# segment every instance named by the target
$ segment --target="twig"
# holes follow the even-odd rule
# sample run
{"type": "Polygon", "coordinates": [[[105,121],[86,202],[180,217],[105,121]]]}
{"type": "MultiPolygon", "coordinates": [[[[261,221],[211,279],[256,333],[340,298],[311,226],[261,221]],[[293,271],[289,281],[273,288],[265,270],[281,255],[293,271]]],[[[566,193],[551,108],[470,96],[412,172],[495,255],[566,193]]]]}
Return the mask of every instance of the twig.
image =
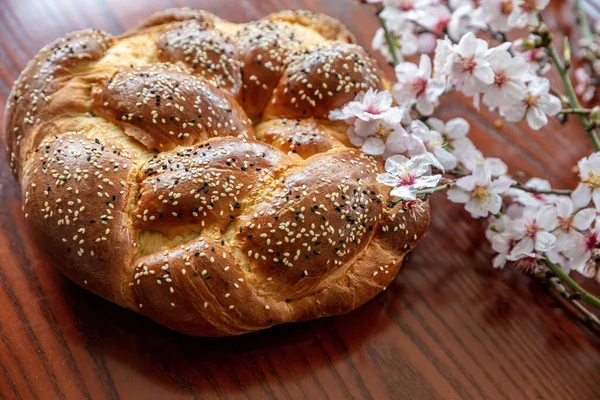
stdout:
{"type": "Polygon", "coordinates": [[[529,188],[520,183],[516,183],[511,186],[513,188],[519,189],[530,193],[537,194],[544,194],[565,195],[569,196],[572,192],[572,190],[566,189],[557,189],[543,190],[531,188],[529,188]]]}
{"type": "MultiPolygon", "coordinates": [[[[518,182],[510,186],[512,188],[519,189],[530,193],[537,194],[562,195],[570,195],[572,192],[572,190],[566,189],[551,189],[547,190],[531,188],[527,187],[523,184],[518,182]]],[[[470,174],[466,172],[457,168],[461,167],[460,165],[454,170],[446,171],[447,174],[455,177],[456,178],[461,178],[470,174]]]]}
{"type": "Polygon", "coordinates": [[[582,108],[567,108],[560,111],[560,114],[577,114],[588,115],[591,111],[590,109],[582,108]]]}
{"type": "Polygon", "coordinates": [[[548,274],[547,279],[539,278],[543,282],[549,282],[556,293],[563,298],[566,303],[571,305],[581,315],[576,315],[585,323],[600,331],[600,319],[597,315],[593,313],[580,303],[574,295],[570,293],[560,281],[560,278],[548,274]]]}
{"type": "Polygon", "coordinates": [[[417,195],[420,195],[431,194],[435,192],[444,190],[448,189],[453,186],[455,185],[453,184],[455,183],[452,182],[442,185],[429,189],[425,189],[417,192],[417,195]]]}
{"type": "Polygon", "coordinates": [[[382,28],[384,32],[389,51],[393,60],[393,62],[394,66],[398,65],[400,62],[396,52],[396,45],[395,45],[393,36],[392,36],[387,27],[385,20],[379,16],[378,17],[379,21],[382,28]]]}
{"type": "Polygon", "coordinates": [[[567,286],[577,294],[580,299],[596,309],[600,309],[600,299],[593,295],[588,292],[583,288],[558,266],[546,258],[544,261],[550,271],[556,276],[567,286]]]}
{"type": "MultiPolygon", "coordinates": [[[[571,108],[576,109],[580,109],[582,108],[579,102],[575,91],[569,76],[568,70],[561,59],[555,46],[551,43],[547,48],[549,54],[557,68],[566,89],[571,108]]],[[[577,116],[584,128],[594,147],[595,151],[600,151],[600,142],[594,128],[585,116],[581,114],[577,114],[577,116]]]]}

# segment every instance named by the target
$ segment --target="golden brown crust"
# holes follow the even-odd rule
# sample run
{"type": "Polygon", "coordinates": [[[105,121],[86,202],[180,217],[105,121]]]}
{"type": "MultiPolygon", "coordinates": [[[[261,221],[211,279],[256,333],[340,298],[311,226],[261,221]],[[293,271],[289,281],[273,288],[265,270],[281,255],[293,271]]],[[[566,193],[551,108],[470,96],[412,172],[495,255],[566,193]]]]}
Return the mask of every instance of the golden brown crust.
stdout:
{"type": "Polygon", "coordinates": [[[16,175],[20,176],[23,156],[33,147],[29,142],[29,132],[41,121],[40,114],[51,100],[53,94],[66,84],[77,67],[101,58],[114,39],[108,34],[97,30],[89,29],[70,33],[54,41],[43,48],[27,65],[15,83],[9,96],[4,117],[4,131],[8,134],[7,149],[10,158],[11,168],[16,175]]]}
{"type": "Polygon", "coordinates": [[[306,10],[285,10],[268,15],[265,19],[275,21],[283,21],[302,25],[318,32],[320,35],[329,40],[335,40],[350,43],[357,43],[354,35],[348,31],[346,27],[338,20],[326,15],[306,10]]]}
{"type": "Polygon", "coordinates": [[[322,153],[335,148],[349,146],[349,143],[335,131],[319,123],[315,120],[311,118],[298,120],[280,119],[272,120],[262,123],[256,127],[256,134],[258,139],[270,144],[284,152],[297,154],[303,158],[307,158],[318,153],[322,153]]]}
{"type": "Polygon", "coordinates": [[[121,69],[112,77],[106,80],[92,91],[92,106],[96,113],[121,126],[126,134],[135,138],[149,148],[161,151],[169,150],[179,145],[190,145],[214,136],[230,136],[253,137],[252,125],[239,105],[227,95],[204,80],[196,77],[178,68],[164,64],[128,69],[121,69]]]}
{"type": "Polygon", "coordinates": [[[381,89],[382,85],[379,71],[373,59],[369,57],[365,50],[357,45],[334,42],[325,42],[319,45],[295,52],[290,59],[285,71],[273,93],[265,111],[263,117],[269,119],[277,117],[294,118],[305,118],[314,117],[320,119],[328,119],[330,111],[341,107],[353,99],[361,92],[371,89],[381,89]]]}
{"type": "Polygon", "coordinates": [[[91,291],[110,300],[125,305],[129,305],[130,297],[123,293],[123,278],[129,275],[132,261],[136,253],[133,243],[128,214],[127,204],[131,189],[131,171],[135,171],[136,159],[117,143],[79,133],[65,133],[55,138],[51,137],[37,149],[23,179],[24,211],[35,231],[41,238],[40,243],[59,263],[62,272],[91,291]]]}
{"type": "Polygon", "coordinates": [[[268,198],[260,202],[253,210],[238,218],[235,225],[236,241],[250,259],[250,267],[267,292],[273,293],[280,298],[295,299],[308,295],[324,280],[346,268],[348,263],[366,248],[381,216],[388,190],[375,181],[376,174],[381,171],[380,164],[356,150],[342,149],[317,155],[306,160],[301,168],[292,169],[280,177],[268,198]],[[286,287],[285,291],[276,290],[282,286],[286,287]]]}
{"type": "Polygon", "coordinates": [[[242,79],[240,65],[233,42],[228,36],[218,30],[214,29],[212,25],[194,20],[171,23],[161,33],[157,42],[159,51],[158,55],[161,62],[180,63],[189,68],[193,74],[203,77],[216,87],[224,90],[237,100],[241,102],[241,93],[242,79]]]}
{"type": "Polygon", "coordinates": [[[429,223],[429,204],[418,201],[389,207],[390,189],[374,180],[383,163],[352,148],[343,128],[327,120],[328,114],[368,88],[382,88],[382,79],[375,63],[336,19],[301,11],[279,13],[240,27],[201,11],[182,9],[158,13],[132,31],[115,38],[93,30],[73,33],[44,48],[28,66],[14,86],[5,117],[5,129],[13,169],[22,184],[25,214],[40,237],[40,245],[57,260],[57,266],[72,280],[97,294],[181,332],[206,336],[236,335],[284,323],[348,312],[372,298],[393,280],[407,254],[423,236],[429,223]],[[249,114],[257,123],[257,141],[249,114]]]}
{"type": "Polygon", "coordinates": [[[203,23],[213,24],[219,20],[219,18],[212,14],[204,10],[199,10],[185,7],[183,8],[174,8],[161,11],[155,13],[140,23],[133,31],[139,30],[146,28],[157,26],[173,22],[194,20],[203,23]]]}
{"type": "Polygon", "coordinates": [[[244,108],[251,117],[260,116],[281,76],[287,63],[290,54],[303,47],[306,40],[302,31],[296,29],[294,25],[261,20],[248,23],[236,33],[236,43],[243,69],[244,101],[244,108]]]}
{"type": "Polygon", "coordinates": [[[188,228],[193,225],[198,228],[213,227],[223,230],[242,213],[249,197],[260,191],[264,185],[281,171],[294,164],[282,153],[276,151],[270,146],[256,141],[241,141],[236,138],[219,138],[195,146],[178,150],[175,154],[165,153],[158,155],[141,168],[137,207],[134,212],[136,228],[147,229],[168,233],[179,228],[188,228]]]}

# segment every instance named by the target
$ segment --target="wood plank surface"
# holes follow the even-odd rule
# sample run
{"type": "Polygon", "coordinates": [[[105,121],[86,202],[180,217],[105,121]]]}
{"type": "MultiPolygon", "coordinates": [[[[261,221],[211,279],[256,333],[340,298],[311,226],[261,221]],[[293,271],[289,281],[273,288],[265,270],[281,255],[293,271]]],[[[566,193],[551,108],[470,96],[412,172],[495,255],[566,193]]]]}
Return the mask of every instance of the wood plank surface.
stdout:
{"type": "MultiPolygon", "coordinates": [[[[178,334],[86,292],[63,277],[36,247],[21,212],[20,190],[9,171],[3,143],[0,163],[0,398],[47,399],[128,399],[233,398],[266,399],[558,399],[591,400],[600,398],[600,338],[576,321],[546,295],[538,283],[512,270],[496,271],[490,267],[490,251],[483,234],[483,225],[470,219],[459,205],[449,204],[442,196],[434,199],[431,230],[387,291],[348,315],[277,327],[245,336],[221,339],[194,338],[178,334]]],[[[342,20],[367,48],[378,23],[370,8],[348,0],[71,0],[0,0],[0,105],[3,109],[12,83],[26,63],[44,44],[69,31],[93,26],[118,35],[153,12],[170,7],[188,6],[205,9],[236,22],[253,20],[277,10],[303,8],[326,13],[342,20]]],[[[443,119],[462,115],[472,123],[472,139],[487,155],[505,158],[514,173],[548,177],[557,188],[575,184],[572,165],[591,149],[578,125],[563,127],[555,121],[543,130],[532,131],[522,124],[506,124],[500,131],[494,127],[495,115],[484,110],[477,114],[466,99],[455,97],[446,101],[439,114],[443,119]]]]}

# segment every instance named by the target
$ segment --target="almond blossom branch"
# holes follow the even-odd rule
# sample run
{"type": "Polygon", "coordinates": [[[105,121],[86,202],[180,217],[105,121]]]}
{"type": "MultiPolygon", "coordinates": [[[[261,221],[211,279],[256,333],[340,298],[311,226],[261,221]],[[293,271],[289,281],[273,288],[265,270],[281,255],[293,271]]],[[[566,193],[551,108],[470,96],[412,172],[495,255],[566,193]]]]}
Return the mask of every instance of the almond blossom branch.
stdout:
{"type": "Polygon", "coordinates": [[[591,312],[583,305],[578,300],[578,295],[570,293],[561,282],[559,278],[552,275],[546,279],[540,278],[544,284],[549,282],[556,294],[563,298],[565,302],[573,307],[579,313],[578,317],[581,318],[584,323],[591,325],[594,329],[600,330],[600,318],[595,314],[591,312]]]}
{"type": "Polygon", "coordinates": [[[417,192],[417,195],[424,195],[431,194],[435,192],[446,190],[452,187],[454,184],[453,182],[449,182],[449,183],[442,185],[429,189],[422,190],[417,192]]]}
{"type": "MultiPolygon", "coordinates": [[[[517,182],[513,184],[512,183],[511,188],[523,190],[523,191],[534,194],[540,194],[544,195],[547,194],[552,195],[567,196],[571,195],[573,191],[568,189],[550,189],[546,190],[529,187],[519,182],[517,182]]],[[[453,170],[451,171],[447,171],[447,174],[454,176],[456,178],[460,178],[468,175],[469,173],[459,170],[453,170]]]]}
{"type": "MultiPolygon", "coordinates": [[[[582,108],[579,102],[574,88],[568,73],[568,69],[561,59],[555,46],[551,42],[547,48],[548,52],[554,63],[560,75],[565,87],[571,108],[576,109],[580,109],[582,108]]],[[[583,126],[594,147],[595,151],[600,151],[600,142],[594,128],[586,117],[581,114],[577,114],[578,118],[583,126]]]]}
{"type": "Polygon", "coordinates": [[[560,111],[559,114],[578,114],[587,115],[591,113],[591,111],[590,109],[582,108],[567,108],[560,111]]]}
{"type": "Polygon", "coordinates": [[[517,182],[510,187],[518,189],[531,193],[536,194],[550,194],[567,196],[572,194],[572,190],[566,189],[556,189],[544,190],[531,188],[517,182]]]}
{"type": "Polygon", "coordinates": [[[557,265],[553,263],[545,257],[544,262],[549,270],[563,282],[579,296],[581,300],[593,307],[600,309],[600,298],[593,295],[588,292],[583,288],[557,265]]]}
{"type": "Polygon", "coordinates": [[[396,46],[394,42],[394,39],[387,27],[387,25],[384,19],[380,17],[378,17],[381,26],[384,32],[386,41],[389,49],[390,54],[393,60],[393,64],[394,66],[399,64],[400,62],[396,50],[396,46]]]}

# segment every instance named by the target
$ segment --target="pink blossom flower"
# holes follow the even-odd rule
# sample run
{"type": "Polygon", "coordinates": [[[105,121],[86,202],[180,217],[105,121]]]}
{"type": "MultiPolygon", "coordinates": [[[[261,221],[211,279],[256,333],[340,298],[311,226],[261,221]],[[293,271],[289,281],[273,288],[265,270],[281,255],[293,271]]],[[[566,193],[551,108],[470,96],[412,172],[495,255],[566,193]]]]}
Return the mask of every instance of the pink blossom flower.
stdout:
{"type": "Polygon", "coordinates": [[[573,200],[576,207],[586,207],[592,199],[597,209],[600,209],[600,152],[597,152],[588,157],[582,158],[578,163],[580,182],[573,194],[573,200]]]}
{"type": "Polygon", "coordinates": [[[398,120],[397,110],[392,107],[392,97],[389,91],[382,91],[378,92],[370,88],[367,92],[360,93],[356,96],[355,100],[348,103],[340,110],[333,110],[330,114],[330,119],[337,120],[348,120],[356,117],[361,120],[366,121],[381,119],[384,120],[398,120]]]}
{"type": "Polygon", "coordinates": [[[431,175],[431,167],[432,161],[428,155],[424,154],[409,158],[402,155],[396,155],[387,159],[385,165],[386,173],[377,175],[377,181],[386,185],[394,187],[391,192],[392,196],[398,197],[404,200],[415,200],[418,191],[423,189],[436,187],[441,179],[441,175],[431,175]]]}
{"type": "Polygon", "coordinates": [[[419,66],[415,64],[407,62],[398,64],[395,69],[397,78],[397,82],[393,88],[394,99],[400,104],[406,107],[410,107],[415,104],[418,112],[426,116],[431,115],[435,107],[438,103],[439,96],[444,93],[446,84],[444,80],[431,77],[432,68],[429,56],[422,54],[419,66]]]}
{"type": "Polygon", "coordinates": [[[507,231],[514,240],[518,241],[507,258],[512,261],[514,261],[524,256],[528,256],[534,252],[544,253],[555,247],[556,243],[556,238],[551,232],[558,226],[557,211],[555,205],[547,205],[540,208],[528,207],[523,211],[523,216],[513,221],[508,228],[507,231]]]}
{"type": "Polygon", "coordinates": [[[481,92],[487,85],[491,85],[494,81],[494,73],[487,59],[488,53],[488,44],[485,40],[479,39],[470,31],[462,37],[457,45],[453,46],[452,50],[446,63],[444,72],[447,74],[451,82],[460,90],[467,95],[474,95],[481,92]]]}
{"type": "MultiPolygon", "coordinates": [[[[511,188],[505,195],[512,197],[512,200],[524,206],[540,207],[547,204],[555,203],[557,196],[550,194],[539,194],[516,188],[511,188]]],[[[543,191],[548,191],[552,189],[549,181],[534,177],[527,181],[523,186],[528,189],[543,191]]]]}
{"type": "Polygon", "coordinates": [[[483,17],[481,8],[477,8],[470,2],[461,5],[457,8],[455,8],[447,25],[448,36],[455,40],[457,40],[468,32],[474,32],[487,28],[483,17]]]}
{"type": "Polygon", "coordinates": [[[528,83],[525,95],[519,102],[500,107],[501,112],[509,122],[516,122],[525,118],[532,129],[539,129],[548,123],[547,115],[553,116],[559,113],[562,107],[560,100],[555,96],[549,94],[550,86],[548,79],[544,78],[534,78],[528,83]]]}
{"type": "Polygon", "coordinates": [[[594,228],[582,234],[567,236],[563,245],[565,255],[570,258],[570,268],[575,269],[584,275],[590,277],[597,275],[597,265],[595,261],[591,259],[595,250],[600,242],[600,224],[596,223],[594,228]],[[590,274],[591,270],[595,270],[596,274],[590,274]]]}
{"type": "Polygon", "coordinates": [[[505,106],[515,104],[520,104],[521,99],[525,98],[526,88],[526,82],[533,77],[529,72],[529,67],[526,61],[521,56],[513,57],[508,51],[509,44],[503,46],[499,46],[491,50],[488,58],[494,73],[494,80],[492,84],[484,88],[483,102],[489,106],[494,107],[505,106]]]}
{"type": "Polygon", "coordinates": [[[504,176],[493,181],[489,166],[484,164],[475,168],[472,175],[461,178],[456,181],[456,186],[448,190],[448,199],[453,202],[460,203],[466,203],[465,209],[475,218],[486,217],[491,213],[493,215],[498,213],[501,209],[502,201],[500,194],[504,193],[511,185],[514,181],[504,176]]]}
{"type": "Polygon", "coordinates": [[[508,19],[509,26],[516,28],[522,28],[526,26],[534,26],[538,24],[538,19],[537,14],[546,8],[550,1],[551,0],[514,0],[513,10],[508,19]]]}
{"type": "Polygon", "coordinates": [[[456,157],[455,157],[446,149],[445,142],[442,136],[439,132],[430,129],[421,120],[415,120],[411,122],[410,128],[411,134],[408,149],[408,154],[411,156],[427,153],[431,153],[437,162],[432,164],[441,170],[450,170],[456,167],[457,163],[456,157]]]}
{"type": "Polygon", "coordinates": [[[486,22],[492,30],[503,32],[510,30],[510,26],[508,22],[510,16],[514,8],[513,4],[513,0],[487,0],[482,2],[481,7],[483,11],[483,15],[486,22]]]}

